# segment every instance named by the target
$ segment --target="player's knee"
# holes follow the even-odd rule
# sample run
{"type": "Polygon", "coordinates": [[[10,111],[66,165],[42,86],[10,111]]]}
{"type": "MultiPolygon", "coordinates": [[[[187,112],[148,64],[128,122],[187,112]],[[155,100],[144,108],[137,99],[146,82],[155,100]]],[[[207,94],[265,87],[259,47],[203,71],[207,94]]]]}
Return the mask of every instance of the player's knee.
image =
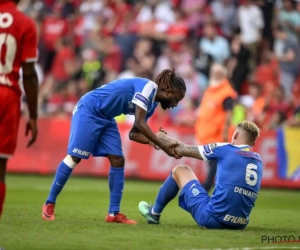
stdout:
{"type": "Polygon", "coordinates": [[[188,166],[186,165],[177,165],[173,170],[173,172],[189,171],[192,169],[188,166]]]}
{"type": "Polygon", "coordinates": [[[72,161],[76,163],[77,164],[79,164],[81,160],[81,158],[75,156],[71,156],[72,161]]]}
{"type": "Polygon", "coordinates": [[[82,159],[75,156],[67,155],[63,161],[67,166],[73,169],[74,169],[76,165],[80,163],[81,160],[82,159]]]}
{"type": "Polygon", "coordinates": [[[179,177],[182,172],[191,171],[191,168],[189,166],[185,165],[179,165],[175,167],[172,171],[172,175],[175,176],[173,175],[178,175],[179,175],[179,177]]]}
{"type": "Polygon", "coordinates": [[[125,163],[125,158],[123,156],[109,155],[108,154],[108,158],[110,162],[111,166],[116,167],[124,167],[125,163]]]}

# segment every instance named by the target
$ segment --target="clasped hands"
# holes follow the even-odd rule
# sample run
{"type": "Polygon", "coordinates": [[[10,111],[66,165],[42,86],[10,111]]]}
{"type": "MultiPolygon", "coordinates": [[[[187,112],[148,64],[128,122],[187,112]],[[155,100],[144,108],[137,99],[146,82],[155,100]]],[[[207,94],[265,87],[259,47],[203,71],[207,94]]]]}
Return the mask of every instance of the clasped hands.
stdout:
{"type": "Polygon", "coordinates": [[[159,131],[156,135],[161,142],[162,144],[162,146],[160,147],[156,145],[152,142],[149,143],[150,147],[154,147],[156,150],[160,150],[161,149],[170,156],[175,157],[173,158],[179,159],[183,157],[179,155],[175,152],[175,148],[181,144],[181,143],[183,143],[178,140],[168,137],[166,131],[164,131],[160,126],[159,131]]]}

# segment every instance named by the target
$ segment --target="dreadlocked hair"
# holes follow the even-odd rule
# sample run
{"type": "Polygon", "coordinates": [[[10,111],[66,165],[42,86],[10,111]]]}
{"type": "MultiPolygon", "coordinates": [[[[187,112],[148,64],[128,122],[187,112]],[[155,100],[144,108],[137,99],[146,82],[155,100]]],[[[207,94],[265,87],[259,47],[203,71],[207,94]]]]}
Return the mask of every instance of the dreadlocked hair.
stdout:
{"type": "Polygon", "coordinates": [[[165,91],[171,92],[175,90],[181,90],[185,92],[186,92],[186,86],[184,80],[180,77],[176,76],[175,71],[175,69],[169,70],[171,69],[164,69],[155,79],[155,81],[159,88],[160,88],[165,91]]]}

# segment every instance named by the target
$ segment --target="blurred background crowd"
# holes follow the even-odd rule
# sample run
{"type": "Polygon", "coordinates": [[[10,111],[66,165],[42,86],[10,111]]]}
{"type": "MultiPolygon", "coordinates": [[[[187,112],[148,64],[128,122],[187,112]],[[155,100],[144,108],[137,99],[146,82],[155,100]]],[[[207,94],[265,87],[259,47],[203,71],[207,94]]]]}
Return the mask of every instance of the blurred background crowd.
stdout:
{"type": "MultiPolygon", "coordinates": [[[[210,106],[210,99],[206,93],[224,83],[229,84],[236,95],[230,92],[229,96],[233,103],[223,94],[214,98],[223,98],[220,103],[225,111],[231,110],[227,119],[234,124],[246,118],[255,122],[264,130],[275,129],[285,124],[292,126],[300,126],[300,49],[299,45],[300,33],[300,2],[287,0],[129,0],[23,0],[18,7],[36,21],[39,38],[39,60],[36,66],[38,71],[40,84],[39,111],[41,116],[70,116],[76,103],[83,94],[115,79],[127,77],[145,77],[153,80],[160,71],[166,68],[176,68],[176,74],[184,78],[187,86],[186,97],[176,109],[165,111],[160,109],[152,119],[162,125],[195,126],[200,105],[210,106]]],[[[117,118],[119,123],[132,123],[132,118],[122,116],[117,118]]]]}

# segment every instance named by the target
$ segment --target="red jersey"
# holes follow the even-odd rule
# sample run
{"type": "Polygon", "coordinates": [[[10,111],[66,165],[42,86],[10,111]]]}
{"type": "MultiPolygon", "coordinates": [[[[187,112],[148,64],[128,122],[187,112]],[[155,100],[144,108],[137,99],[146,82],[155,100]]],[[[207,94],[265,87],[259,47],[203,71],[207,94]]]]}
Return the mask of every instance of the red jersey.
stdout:
{"type": "Polygon", "coordinates": [[[52,72],[53,75],[55,80],[60,81],[65,81],[70,77],[67,70],[66,65],[65,67],[66,62],[70,61],[75,60],[75,54],[72,48],[71,48],[67,46],[64,46],[60,48],[60,49],[56,54],[53,61],[52,72]]]}
{"type": "Polygon", "coordinates": [[[0,88],[3,86],[7,86],[21,94],[21,91],[19,85],[19,73],[22,63],[31,62],[35,62],[37,59],[37,33],[35,23],[29,17],[17,10],[15,3],[11,1],[0,2],[0,88]]]}
{"type": "Polygon", "coordinates": [[[170,36],[179,36],[184,38],[180,41],[169,41],[168,45],[174,50],[178,51],[179,50],[183,47],[184,43],[184,39],[188,36],[189,29],[188,24],[186,21],[182,20],[183,21],[178,21],[177,23],[170,25],[167,31],[167,34],[170,36]]]}
{"type": "Polygon", "coordinates": [[[79,16],[81,17],[76,18],[73,29],[74,29],[74,37],[75,45],[79,47],[82,45],[84,36],[84,17],[79,16]]]}
{"type": "Polygon", "coordinates": [[[68,32],[68,25],[67,21],[61,18],[48,17],[43,21],[42,30],[43,40],[44,40],[46,47],[50,50],[54,50],[55,48],[55,44],[61,37],[66,35],[68,32]]]}

